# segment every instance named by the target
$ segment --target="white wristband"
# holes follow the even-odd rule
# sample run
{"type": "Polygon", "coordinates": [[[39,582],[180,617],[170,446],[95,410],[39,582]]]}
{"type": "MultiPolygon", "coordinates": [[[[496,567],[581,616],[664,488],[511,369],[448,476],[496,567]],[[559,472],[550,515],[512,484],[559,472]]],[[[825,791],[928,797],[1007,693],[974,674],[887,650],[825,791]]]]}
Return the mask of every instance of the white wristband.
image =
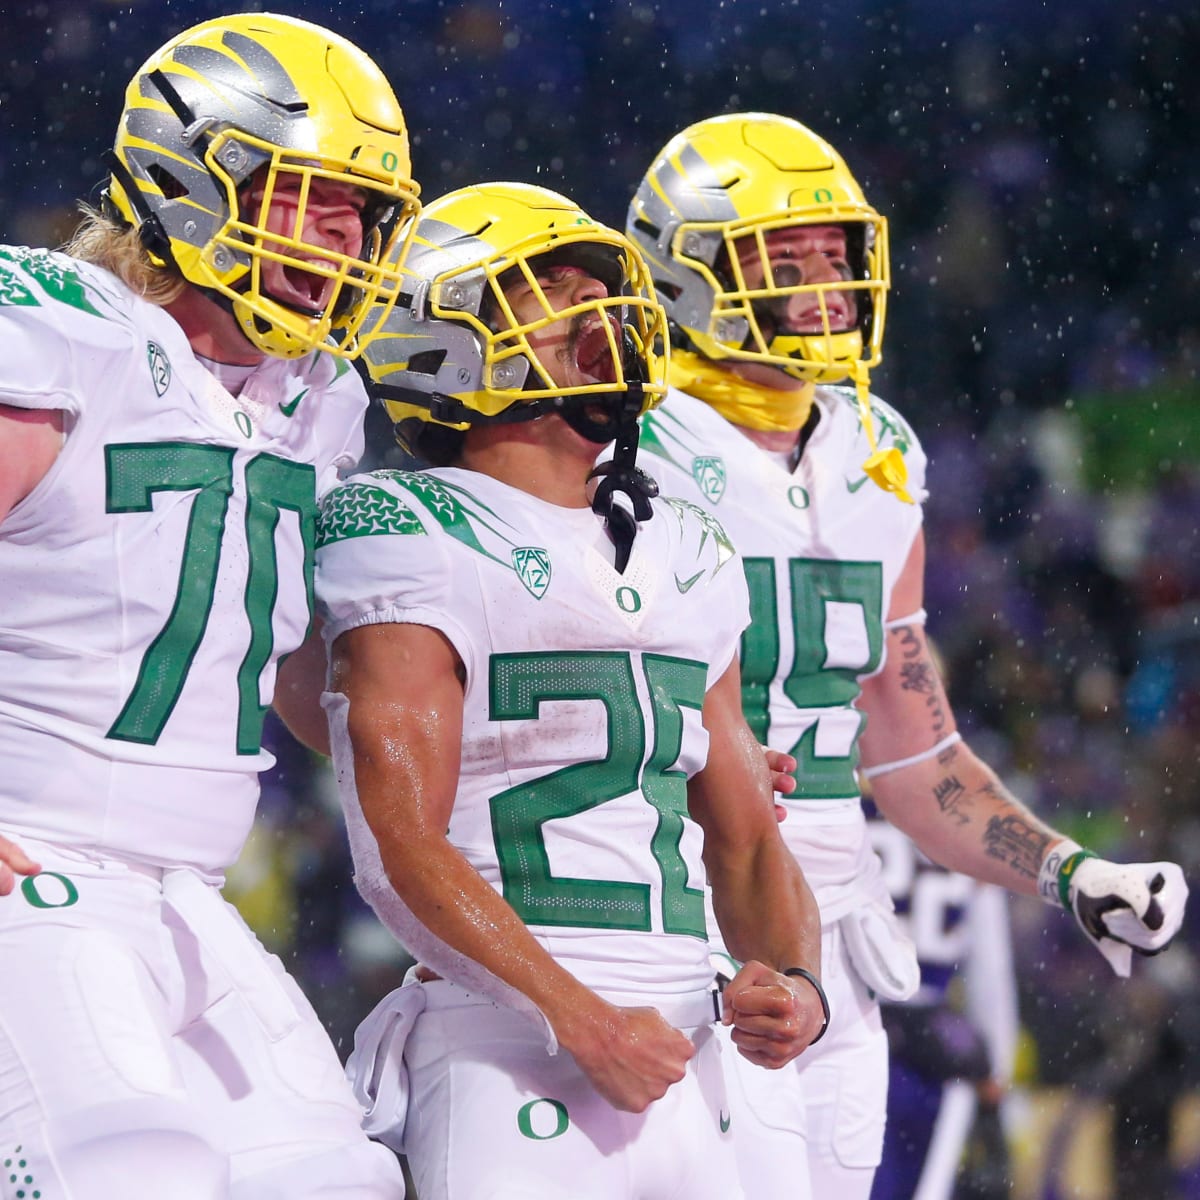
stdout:
{"type": "Polygon", "coordinates": [[[1039,870],[1037,885],[1038,894],[1047,903],[1055,907],[1063,907],[1064,903],[1060,895],[1059,884],[1059,877],[1063,864],[1073,855],[1084,849],[1078,843],[1070,839],[1064,838],[1053,846],[1046,855],[1039,870]]]}
{"type": "Polygon", "coordinates": [[[940,754],[950,746],[962,740],[959,732],[955,731],[945,737],[928,749],[910,757],[881,764],[869,768],[865,768],[862,772],[863,777],[868,780],[923,762],[940,754]]]}
{"type": "Polygon", "coordinates": [[[884,621],[883,629],[889,632],[902,627],[913,625],[925,626],[927,617],[926,609],[922,608],[904,617],[884,621]]]}

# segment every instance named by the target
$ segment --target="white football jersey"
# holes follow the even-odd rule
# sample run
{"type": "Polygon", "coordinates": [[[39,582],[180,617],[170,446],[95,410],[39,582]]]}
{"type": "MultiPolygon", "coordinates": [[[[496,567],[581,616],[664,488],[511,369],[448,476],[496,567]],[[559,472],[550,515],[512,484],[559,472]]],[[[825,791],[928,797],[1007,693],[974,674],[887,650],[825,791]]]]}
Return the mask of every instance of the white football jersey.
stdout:
{"type": "MultiPolygon", "coordinates": [[[[859,802],[857,741],[866,717],[855,707],[862,679],[880,670],[886,653],[883,626],[895,584],[922,522],[921,508],[882,491],[861,470],[872,449],[861,426],[853,388],[823,387],[814,392],[820,417],[795,471],[790,471],[704,402],[672,388],[662,406],[644,417],[638,464],[658,481],[663,494],[679,496],[706,507],[722,523],[743,561],[749,590],[752,622],[741,645],[743,705],[750,726],[763,743],[797,757],[799,799],[784,799],[790,815],[780,828],[818,898],[825,922],[834,920],[852,906],[858,889],[882,893],[859,802]]],[[[911,429],[891,407],[872,397],[875,430],[881,449],[894,444],[903,452],[909,473],[909,490],[918,501],[924,498],[925,457],[911,429]]]]}
{"type": "MultiPolygon", "coordinates": [[[[705,934],[700,828],[687,815],[686,781],[705,763],[708,740],[700,719],[705,693],[731,663],[748,616],[746,588],[738,559],[717,522],[690,503],[654,501],[654,517],[641,525],[625,573],[613,569],[613,551],[600,519],[589,510],[558,507],[478,473],[451,468],[415,473],[385,471],[355,477],[323,498],[318,538],[317,591],[330,642],[349,627],[406,621],[438,629],[452,642],[466,669],[461,774],[448,834],[453,844],[502,895],[560,963],[600,994],[669,996],[705,987],[712,979],[705,934]]],[[[369,901],[374,887],[388,888],[382,875],[358,862],[356,875],[369,901]]]]}
{"type": "Polygon", "coordinates": [[[0,247],[0,404],[64,412],[67,432],[61,452],[49,472],[0,527],[0,828],[150,862],[218,871],[235,859],[251,824],[258,797],[257,773],[274,761],[259,747],[263,717],[273,692],[277,660],[300,643],[310,622],[316,494],[361,457],[365,394],[356,374],[341,361],[318,352],[296,361],[268,360],[252,374],[236,400],[198,363],[180,326],[161,309],[143,301],[107,272],[57,253],[0,247]]]}

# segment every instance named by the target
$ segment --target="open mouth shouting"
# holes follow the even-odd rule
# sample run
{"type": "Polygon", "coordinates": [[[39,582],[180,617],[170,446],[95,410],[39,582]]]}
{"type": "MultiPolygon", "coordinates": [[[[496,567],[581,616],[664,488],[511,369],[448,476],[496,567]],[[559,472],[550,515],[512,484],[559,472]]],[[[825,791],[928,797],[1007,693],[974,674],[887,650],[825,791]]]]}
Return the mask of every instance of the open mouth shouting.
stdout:
{"type": "Polygon", "coordinates": [[[576,370],[589,381],[597,383],[615,383],[617,379],[617,369],[613,348],[605,322],[611,327],[613,337],[620,343],[620,327],[615,317],[598,318],[589,314],[580,318],[578,326],[572,338],[572,345],[576,370]]]}
{"type": "MultiPolygon", "coordinates": [[[[336,278],[299,265],[270,264],[264,271],[268,278],[270,292],[275,299],[288,306],[315,317],[324,315],[333,299],[337,286],[336,278]]],[[[336,272],[334,264],[324,260],[312,260],[312,266],[336,272]]]]}

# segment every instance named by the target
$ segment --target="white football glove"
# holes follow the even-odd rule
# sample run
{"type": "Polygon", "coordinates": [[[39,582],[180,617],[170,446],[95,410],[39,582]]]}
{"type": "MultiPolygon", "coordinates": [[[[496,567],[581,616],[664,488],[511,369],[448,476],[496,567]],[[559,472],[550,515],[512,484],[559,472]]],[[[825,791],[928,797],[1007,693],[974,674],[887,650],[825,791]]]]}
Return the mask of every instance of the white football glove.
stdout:
{"type": "Polygon", "coordinates": [[[1118,864],[1095,857],[1072,842],[1064,842],[1055,847],[1044,862],[1039,877],[1039,892],[1049,903],[1060,903],[1073,914],[1088,939],[1096,946],[1118,976],[1125,978],[1131,974],[1132,954],[1154,955],[1165,948],[1181,927],[1188,890],[1180,866],[1170,862],[1118,864]]]}

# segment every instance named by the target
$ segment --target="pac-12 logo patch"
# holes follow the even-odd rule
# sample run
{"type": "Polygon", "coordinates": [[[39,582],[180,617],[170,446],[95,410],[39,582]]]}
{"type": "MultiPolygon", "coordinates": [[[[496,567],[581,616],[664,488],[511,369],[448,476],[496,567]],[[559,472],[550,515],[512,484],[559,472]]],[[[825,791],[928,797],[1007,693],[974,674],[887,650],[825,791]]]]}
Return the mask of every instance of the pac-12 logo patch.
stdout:
{"type": "Polygon", "coordinates": [[[697,484],[707,501],[714,504],[718,503],[724,493],[726,486],[726,472],[724,462],[720,457],[694,457],[692,465],[692,474],[697,484]]]}
{"type": "Polygon", "coordinates": [[[524,585],[535,598],[540,599],[548,589],[551,573],[551,566],[548,554],[543,548],[523,547],[512,549],[511,556],[515,570],[524,585]]]}
{"type": "Polygon", "coordinates": [[[147,342],[147,349],[148,361],[153,385],[158,396],[163,396],[169,387],[172,372],[170,362],[162,348],[153,342],[147,342]]]}

